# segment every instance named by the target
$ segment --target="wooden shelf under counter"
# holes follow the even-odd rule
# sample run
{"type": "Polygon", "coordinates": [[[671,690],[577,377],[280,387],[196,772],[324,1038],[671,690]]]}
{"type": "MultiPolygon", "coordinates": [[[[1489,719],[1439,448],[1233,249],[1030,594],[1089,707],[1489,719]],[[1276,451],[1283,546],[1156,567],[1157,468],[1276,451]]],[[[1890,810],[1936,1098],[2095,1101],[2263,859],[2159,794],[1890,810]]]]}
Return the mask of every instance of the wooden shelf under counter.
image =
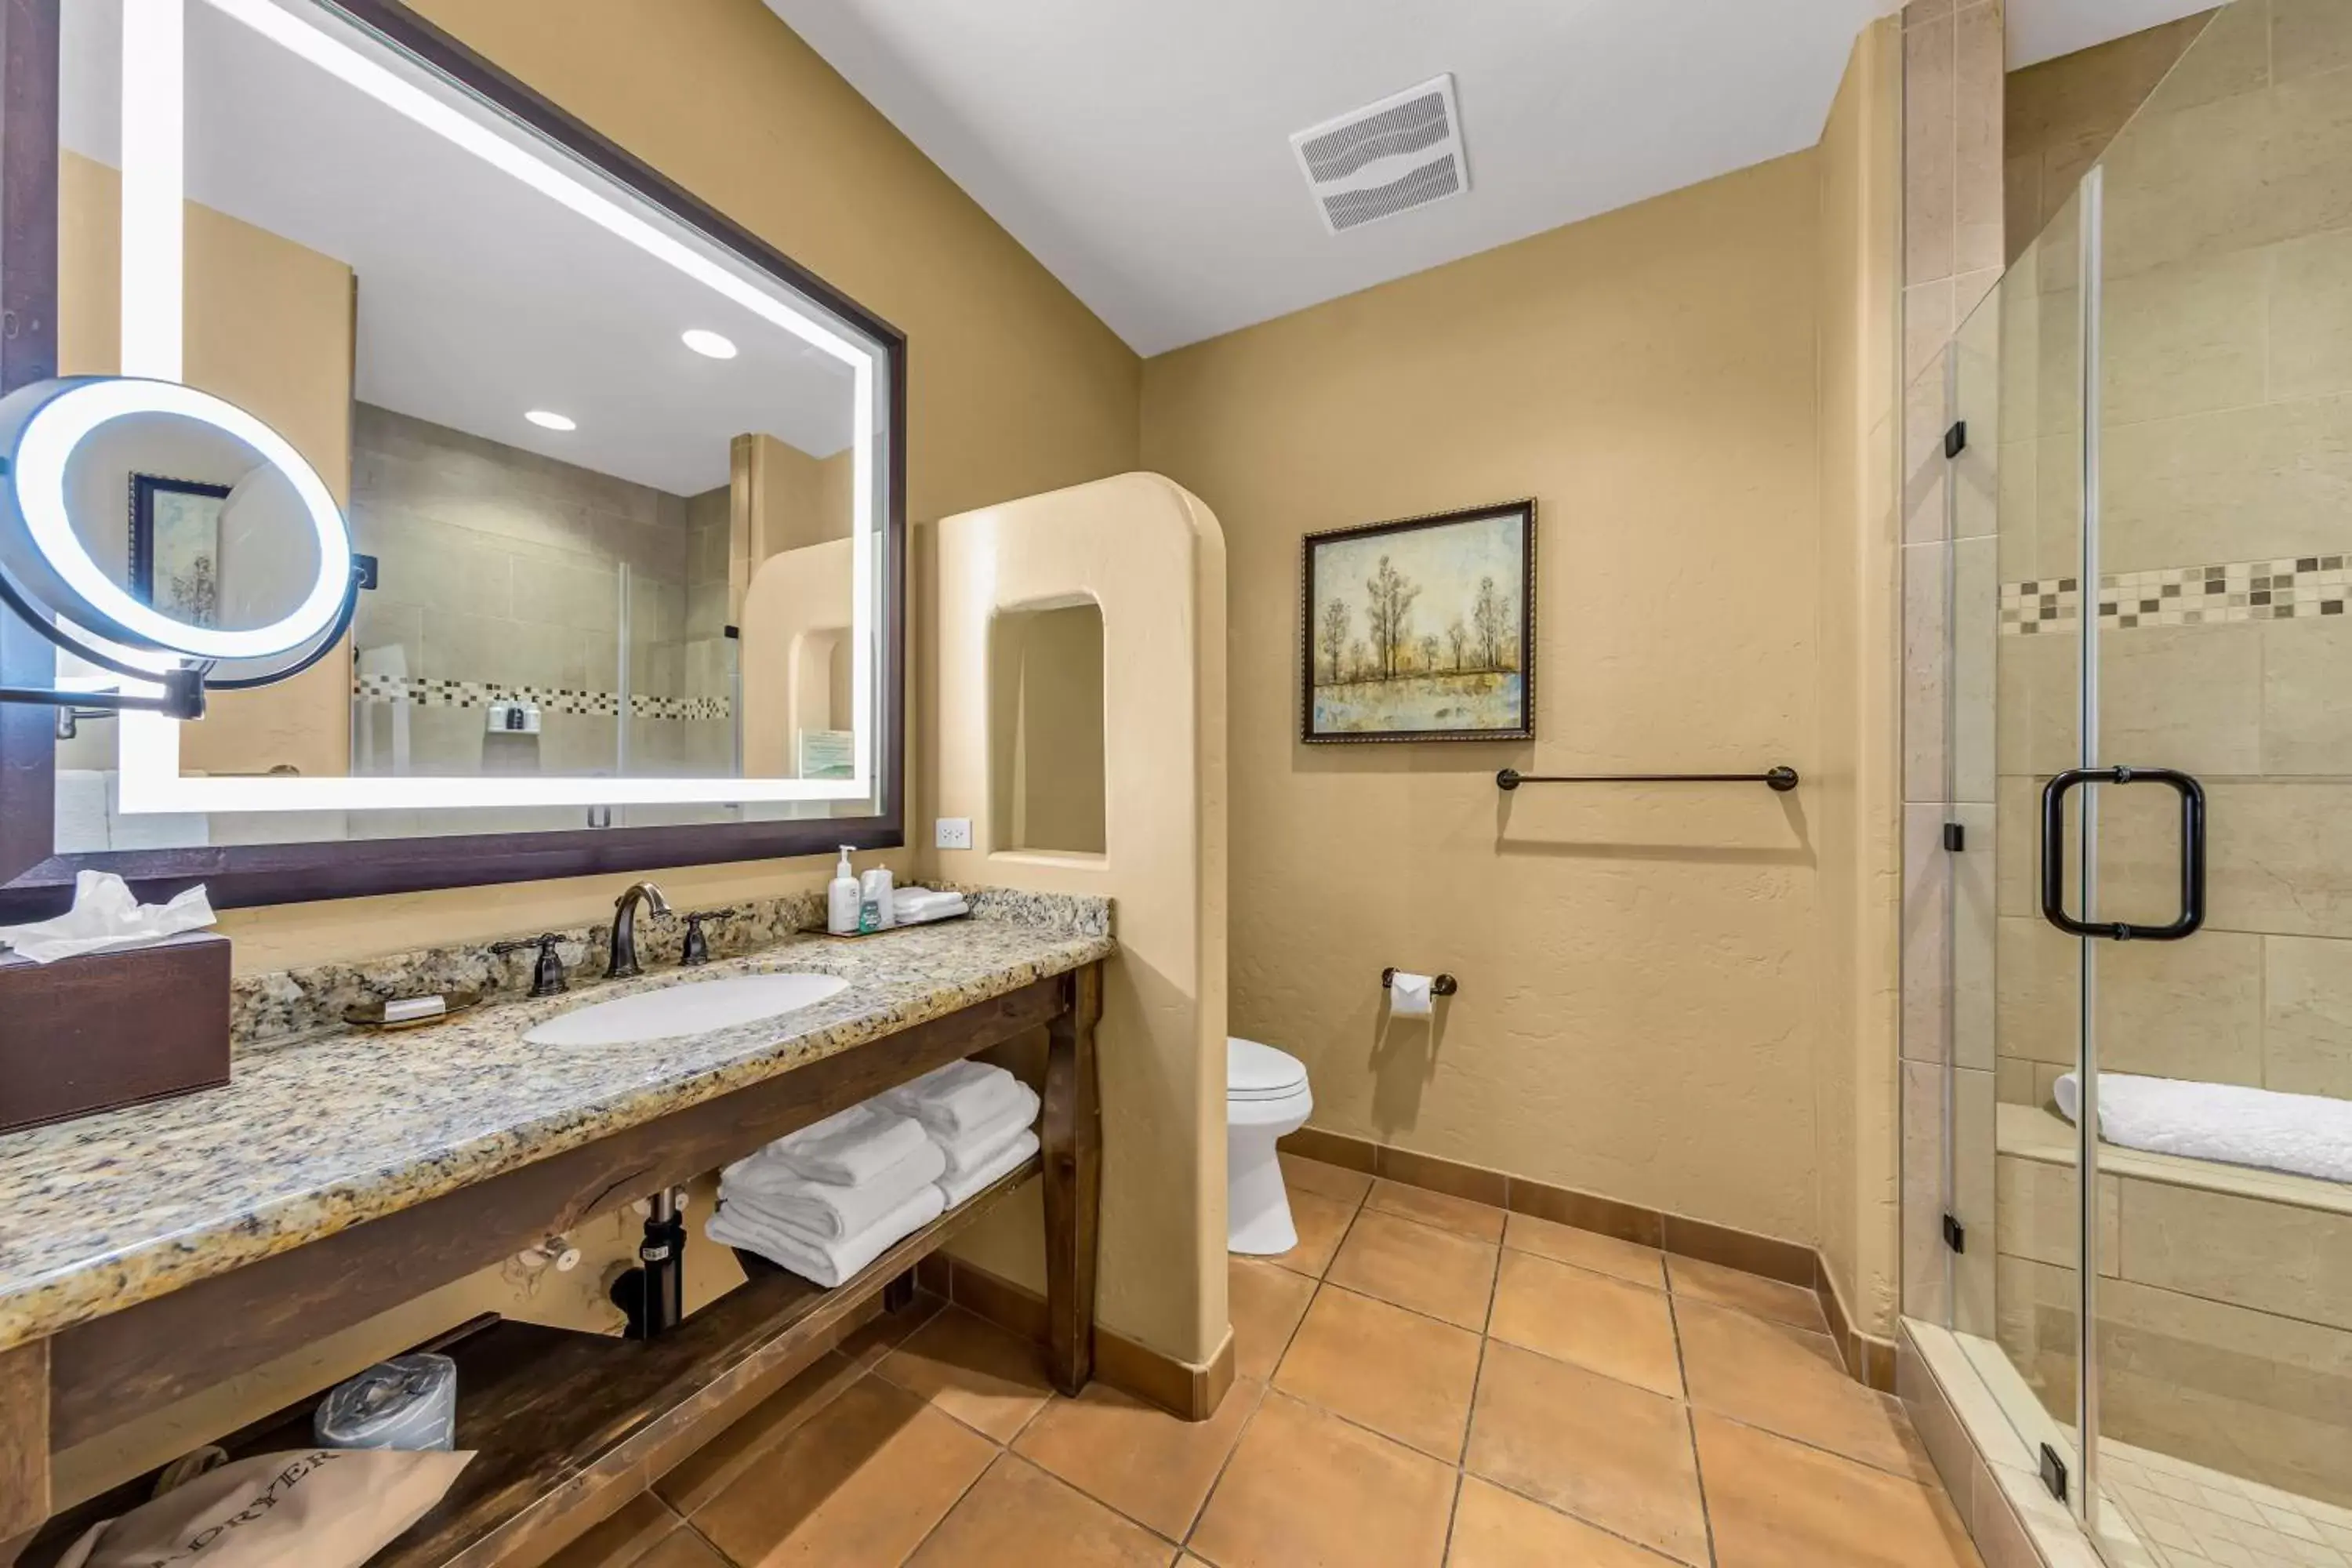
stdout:
{"type": "MultiPolygon", "coordinates": [[[[1040,1153],[968,1202],[907,1237],[844,1286],[828,1291],[766,1266],[660,1337],[643,1342],[495,1320],[439,1347],[460,1363],[457,1444],[479,1455],[431,1513],[370,1561],[373,1568],[533,1568],[618,1509],[911,1286],[912,1268],[1032,1175],[1043,1175],[1047,1286],[1046,1373],[1060,1390],[1074,1394],[1091,1378],[1101,1143],[1093,1033],[1101,1012],[1101,965],[1091,962],[563,1152],[0,1352],[0,1568],[47,1568],[89,1523],[137,1506],[148,1489],[137,1481],[50,1516],[49,1456],[110,1429],[122,1411],[169,1404],[488,1265],[542,1237],[722,1165],[782,1135],[938,1067],[1042,1028],[1048,1037],[1040,1153]]],[[[236,1456],[310,1447],[311,1398],[221,1440],[236,1456]]]]}
{"type": "MultiPolygon", "coordinates": [[[[708,1304],[661,1337],[646,1342],[490,1318],[427,1345],[457,1363],[457,1446],[477,1455],[433,1511],[370,1560],[370,1568],[509,1568],[540,1562],[596,1524],[883,1310],[885,1295],[917,1265],[1043,1168],[1035,1157],[898,1243],[838,1289],[823,1289],[745,1254],[746,1284],[708,1304]]],[[[152,1489],[151,1474],[54,1518],[22,1558],[23,1568],[48,1568],[90,1524],[136,1507],[152,1489]]],[[[255,1423],[223,1442],[232,1458],[311,1448],[315,1395],[255,1423]]]]}

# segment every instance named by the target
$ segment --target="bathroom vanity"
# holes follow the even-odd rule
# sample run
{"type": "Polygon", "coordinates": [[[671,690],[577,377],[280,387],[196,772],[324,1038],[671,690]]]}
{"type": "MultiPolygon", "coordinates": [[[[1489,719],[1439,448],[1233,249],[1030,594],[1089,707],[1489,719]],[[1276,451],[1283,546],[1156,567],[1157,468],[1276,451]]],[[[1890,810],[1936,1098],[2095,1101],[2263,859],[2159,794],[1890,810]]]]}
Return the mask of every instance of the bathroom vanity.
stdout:
{"type": "MultiPolygon", "coordinates": [[[[410,1035],[337,1031],[246,1049],[226,1088],[0,1139],[0,1565],[17,1562],[50,1514],[49,1456],[497,1261],[547,1237],[704,1173],[779,1136],[954,1059],[1042,1029],[1049,1038],[1041,1156],[829,1291],[768,1269],[647,1342],[497,1321],[444,1347],[461,1365],[457,1444],[479,1453],[439,1507],[373,1561],[401,1568],[538,1562],[614,1510],[909,1287],[912,1266],[1043,1165],[1052,1380],[1072,1393],[1090,1377],[1099,1151],[1094,1053],[1103,963],[1116,951],[1100,900],[1078,917],[1016,899],[966,921],[847,943],[798,936],[725,962],[489,1006],[410,1035]],[[572,1047],[526,1045],[524,1034],[552,1016],[602,1001],[746,973],[830,974],[849,982],[838,994],[773,1018],[658,1041],[572,1047]]],[[[262,1447],[307,1444],[307,1405],[289,1414],[283,1440],[262,1447]]]]}

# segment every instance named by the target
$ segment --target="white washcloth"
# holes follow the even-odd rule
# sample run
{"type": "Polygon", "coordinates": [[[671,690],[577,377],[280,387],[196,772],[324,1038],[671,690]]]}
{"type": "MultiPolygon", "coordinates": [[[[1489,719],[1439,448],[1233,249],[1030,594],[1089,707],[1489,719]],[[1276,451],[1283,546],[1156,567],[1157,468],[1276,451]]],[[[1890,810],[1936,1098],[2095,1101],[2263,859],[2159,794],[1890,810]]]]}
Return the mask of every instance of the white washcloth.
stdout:
{"type": "MultiPolygon", "coordinates": [[[[2352,1184],[2352,1101],[2330,1097],[2290,1093],[2237,1086],[2104,1073],[2099,1078],[2099,1134],[2104,1140],[2125,1147],[2267,1169],[2352,1184]]],[[[2076,1076],[2068,1072],[2055,1082],[2055,1098],[2068,1120],[2080,1120],[2076,1076]]]]}
{"type": "Polygon", "coordinates": [[[969,906],[963,893],[950,891],[938,891],[915,889],[899,890],[894,897],[894,919],[900,924],[921,923],[969,913],[969,906]]]}
{"type": "Polygon", "coordinates": [[[1022,1084],[1019,1101],[995,1121],[954,1139],[936,1142],[943,1155],[945,1178],[960,1181],[995,1159],[1004,1147],[1032,1129],[1041,1105],[1037,1093],[1022,1084]]]}
{"type": "Polygon", "coordinates": [[[1010,1173],[1039,1151],[1041,1144],[1036,1132],[1024,1130],[1004,1146],[1002,1152],[985,1164],[959,1178],[944,1178],[936,1185],[948,1207],[954,1207],[969,1200],[985,1188],[1010,1173]]]}
{"type": "Polygon", "coordinates": [[[935,1183],[920,1189],[879,1221],[852,1237],[815,1246],[797,1232],[736,1215],[732,1205],[725,1205],[705,1224],[705,1236],[718,1244],[747,1249],[821,1287],[832,1289],[865,1269],[898,1241],[938,1217],[946,1205],[942,1191],[935,1183]]]}
{"type": "Polygon", "coordinates": [[[1003,1068],[968,1059],[953,1062],[883,1094],[879,1100],[892,1110],[918,1120],[928,1133],[947,1142],[999,1120],[1018,1100],[1019,1081],[1003,1068]]]}
{"type": "Polygon", "coordinates": [[[855,1185],[814,1182],[756,1155],[730,1168],[720,1188],[721,1201],[751,1216],[788,1226],[822,1243],[851,1237],[889,1215],[918,1191],[949,1173],[948,1157],[940,1145],[927,1139],[910,1156],[867,1182],[855,1185]]]}
{"type": "Polygon", "coordinates": [[[914,1153],[926,1140],[923,1126],[870,1100],[774,1142],[757,1153],[722,1172],[722,1181],[753,1160],[761,1160],[811,1180],[851,1186],[868,1183],[914,1153]]]}

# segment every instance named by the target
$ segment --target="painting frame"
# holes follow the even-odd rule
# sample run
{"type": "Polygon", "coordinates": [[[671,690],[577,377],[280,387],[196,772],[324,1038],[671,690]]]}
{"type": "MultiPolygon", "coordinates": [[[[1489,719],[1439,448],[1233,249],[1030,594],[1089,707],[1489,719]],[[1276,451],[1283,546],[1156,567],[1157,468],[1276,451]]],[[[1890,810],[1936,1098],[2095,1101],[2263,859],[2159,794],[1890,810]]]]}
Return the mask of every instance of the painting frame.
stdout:
{"type": "MultiPolygon", "coordinates": [[[[1535,498],[1524,498],[1306,534],[1301,540],[1299,574],[1299,742],[1311,745],[1532,741],[1536,734],[1538,644],[1538,509],[1535,498]],[[1336,573],[1352,547],[1374,541],[1493,522],[1504,519],[1514,520],[1520,530],[1516,601],[1511,618],[1510,657],[1516,668],[1500,663],[1475,674],[1517,676],[1516,711],[1506,723],[1465,723],[1450,727],[1345,727],[1330,722],[1318,707],[1318,689],[1367,683],[1341,680],[1338,650],[1324,664],[1335,679],[1318,683],[1318,606],[1329,601],[1318,589],[1318,558],[1336,573]]],[[[1464,672],[1458,649],[1451,674],[1458,679],[1464,672]]],[[[1393,670],[1379,679],[1384,682],[1402,678],[1393,670]]],[[[1427,668],[1433,673],[1443,668],[1433,658],[1427,668]]]]}
{"type": "MultiPolygon", "coordinates": [[[[130,479],[129,571],[131,591],[142,601],[173,617],[193,625],[214,625],[218,616],[220,507],[232,493],[233,486],[133,472],[130,479]],[[190,604],[178,597],[159,601],[155,588],[158,563],[175,560],[189,542],[160,535],[159,512],[173,510],[170,502],[205,499],[213,502],[204,543],[208,548],[210,605],[190,604]]],[[[193,525],[173,518],[164,521],[174,533],[193,525]]]]}

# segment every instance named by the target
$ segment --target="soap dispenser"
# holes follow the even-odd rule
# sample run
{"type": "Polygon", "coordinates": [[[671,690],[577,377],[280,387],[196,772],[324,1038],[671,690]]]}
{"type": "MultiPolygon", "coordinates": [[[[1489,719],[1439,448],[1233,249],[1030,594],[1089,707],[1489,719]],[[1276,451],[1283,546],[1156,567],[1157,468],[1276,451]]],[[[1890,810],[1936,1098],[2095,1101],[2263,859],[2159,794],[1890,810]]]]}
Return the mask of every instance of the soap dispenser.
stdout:
{"type": "Polygon", "coordinates": [[[830,934],[847,936],[856,934],[860,926],[860,886],[850,861],[851,847],[842,846],[835,876],[828,888],[826,929],[830,934]]]}

